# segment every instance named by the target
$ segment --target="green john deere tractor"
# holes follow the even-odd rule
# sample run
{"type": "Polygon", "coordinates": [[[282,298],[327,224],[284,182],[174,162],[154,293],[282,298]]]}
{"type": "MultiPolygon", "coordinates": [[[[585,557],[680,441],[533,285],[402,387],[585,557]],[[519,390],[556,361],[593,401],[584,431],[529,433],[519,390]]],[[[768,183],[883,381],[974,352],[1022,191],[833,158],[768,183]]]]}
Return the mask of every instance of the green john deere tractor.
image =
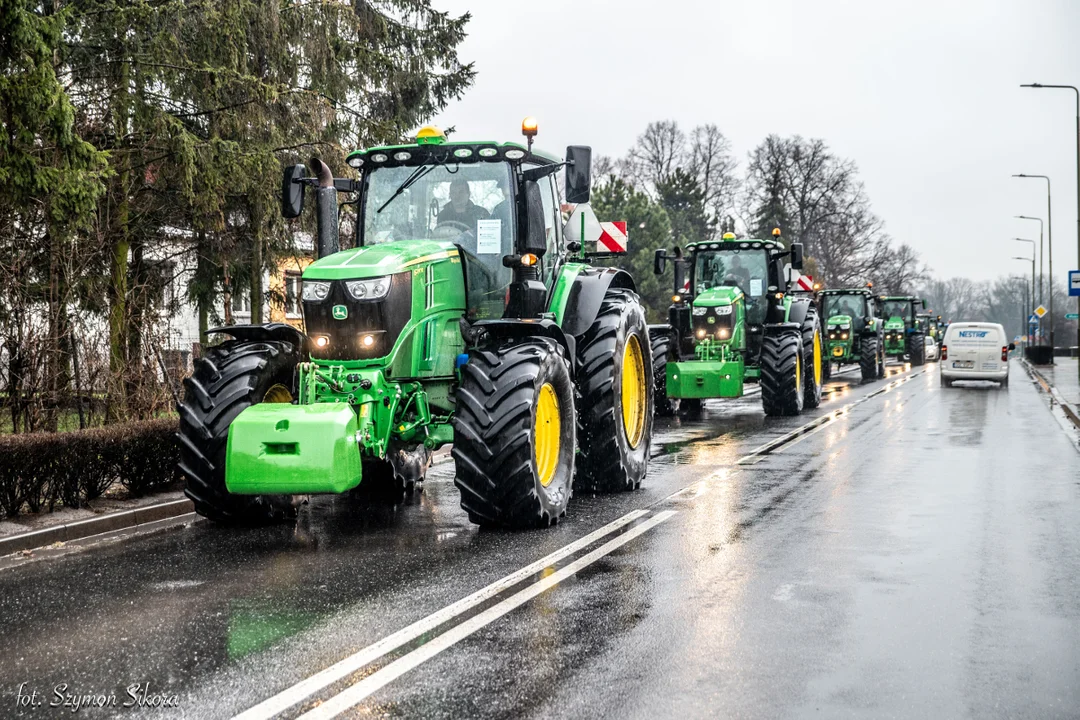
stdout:
{"type": "Polygon", "coordinates": [[[669,260],[675,267],[674,303],[669,309],[669,325],[651,328],[654,345],[654,367],[667,359],[663,377],[657,376],[655,394],[667,403],[677,399],[681,407],[695,413],[705,398],[741,398],[748,382],[760,383],[763,408],[767,415],[794,415],[820,404],[823,379],[822,332],[816,308],[811,298],[790,293],[786,259],[794,270],[802,268],[803,245],[793,242],[789,250],[779,241],[779,230],[775,230],[772,240],[737,239],[733,233],[725,233],[719,241],[689,243],[684,253],[677,249],[670,255],[663,249],[656,251],[654,271],[662,275],[669,260]],[[684,281],[689,268],[689,282],[684,281]]]}
{"type": "Polygon", "coordinates": [[[653,411],[650,346],[645,317],[632,277],[621,270],[591,266],[583,244],[565,239],[555,173],[564,166],[567,202],[589,202],[591,149],[572,145],[565,161],[533,149],[530,143],[449,142],[437,128],[423,128],[413,144],[354,151],[346,160],[360,178],[338,178],[318,159],[286,169],[282,189],[283,215],[300,216],[306,189],[316,193],[318,259],[303,272],[302,301],[306,333],[282,324],[218,328],[232,338],[209,349],[185,384],[179,441],[188,494],[200,514],[224,523],[256,524],[291,518],[307,495],[351,492],[398,504],[424,479],[434,450],[451,442],[462,506],[473,523],[517,528],[550,525],[564,515],[573,491],[612,492],[638,488],[647,471],[653,411]],[[350,195],[358,208],[354,249],[339,250],[338,193],[350,195]]]}
{"type": "Polygon", "coordinates": [[[840,367],[846,364],[859,364],[863,382],[885,377],[885,359],[884,323],[880,317],[878,299],[868,287],[849,289],[831,289],[820,291],[822,314],[826,319],[827,345],[826,355],[829,361],[840,367]]]}
{"type": "Polygon", "coordinates": [[[887,356],[909,360],[913,366],[923,365],[925,361],[925,337],[926,329],[918,316],[919,310],[925,307],[925,300],[910,296],[880,296],[882,307],[882,316],[885,320],[885,347],[887,356]]]}

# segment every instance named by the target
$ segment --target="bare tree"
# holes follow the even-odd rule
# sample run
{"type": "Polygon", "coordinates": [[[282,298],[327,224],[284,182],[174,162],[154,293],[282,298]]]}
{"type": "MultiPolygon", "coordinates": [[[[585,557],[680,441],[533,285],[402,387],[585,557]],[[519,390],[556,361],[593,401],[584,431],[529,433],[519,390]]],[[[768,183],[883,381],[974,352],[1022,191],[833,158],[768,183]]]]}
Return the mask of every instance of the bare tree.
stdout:
{"type": "Polygon", "coordinates": [[[682,166],[686,158],[686,136],[674,120],[650,122],[622,162],[622,174],[637,187],[650,194],[654,192],[656,185],[671,175],[677,167],[682,166]]]}

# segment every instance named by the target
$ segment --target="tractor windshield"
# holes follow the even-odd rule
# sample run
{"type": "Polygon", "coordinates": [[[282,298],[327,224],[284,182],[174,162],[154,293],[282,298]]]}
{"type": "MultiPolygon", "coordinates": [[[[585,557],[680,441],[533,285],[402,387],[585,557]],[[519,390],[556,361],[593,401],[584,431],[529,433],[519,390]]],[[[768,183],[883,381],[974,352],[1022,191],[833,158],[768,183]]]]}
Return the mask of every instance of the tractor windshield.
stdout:
{"type": "Polygon", "coordinates": [[[469,282],[469,306],[492,305],[491,313],[500,316],[505,295],[512,278],[512,271],[502,265],[502,257],[513,252],[514,215],[512,198],[510,166],[504,161],[374,168],[365,174],[365,198],[363,206],[363,245],[374,245],[402,240],[432,239],[453,242],[465,250],[469,282]]]}
{"type": "Polygon", "coordinates": [[[696,253],[694,272],[694,291],[698,294],[714,287],[733,286],[740,288],[746,297],[747,319],[750,324],[760,324],[764,322],[767,307],[764,300],[768,285],[768,260],[767,251],[763,249],[734,249],[700,251],[696,253]]]}
{"type": "Polygon", "coordinates": [[[858,294],[839,294],[835,295],[826,295],[824,303],[824,314],[826,319],[833,316],[840,315],[845,315],[854,318],[861,318],[866,316],[865,307],[865,296],[858,294]]]}
{"type": "Polygon", "coordinates": [[[912,319],[911,308],[911,304],[909,301],[897,300],[886,301],[884,305],[884,317],[887,318],[899,317],[905,321],[909,321],[912,319]]]}

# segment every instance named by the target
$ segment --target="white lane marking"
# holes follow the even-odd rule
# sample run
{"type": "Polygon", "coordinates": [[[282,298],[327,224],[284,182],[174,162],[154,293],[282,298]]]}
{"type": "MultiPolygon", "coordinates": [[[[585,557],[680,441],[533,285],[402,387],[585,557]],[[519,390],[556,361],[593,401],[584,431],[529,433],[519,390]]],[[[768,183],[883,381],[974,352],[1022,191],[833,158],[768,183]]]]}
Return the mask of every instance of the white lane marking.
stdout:
{"type": "Polygon", "coordinates": [[[234,717],[234,720],[267,720],[405,644],[411,642],[431,630],[491,598],[536,573],[590,545],[594,542],[647,514],[647,509],[633,511],[587,535],[424,618],[368,646],[258,704],[234,717]]]}
{"type": "Polygon", "coordinates": [[[401,657],[300,716],[299,720],[321,720],[335,717],[353,707],[391,682],[470,635],[532,599],[678,513],[670,510],[658,513],[563,568],[531,585],[470,619],[448,630],[431,641],[401,657]]]}

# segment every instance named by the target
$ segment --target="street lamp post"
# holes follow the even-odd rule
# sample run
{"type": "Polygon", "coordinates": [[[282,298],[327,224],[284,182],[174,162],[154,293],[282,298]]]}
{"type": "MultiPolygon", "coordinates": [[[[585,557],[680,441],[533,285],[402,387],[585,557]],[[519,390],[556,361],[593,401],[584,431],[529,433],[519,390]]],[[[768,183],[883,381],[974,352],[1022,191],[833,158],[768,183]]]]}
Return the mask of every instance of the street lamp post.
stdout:
{"type": "Polygon", "coordinates": [[[1039,286],[1038,301],[1041,305],[1044,299],[1043,294],[1043,276],[1044,278],[1043,268],[1045,261],[1045,256],[1043,238],[1044,236],[1043,231],[1044,227],[1043,218],[1031,216],[1019,215],[1014,217],[1017,219],[1023,219],[1037,221],[1040,223],[1039,254],[1039,286]]]}
{"type": "Polygon", "coordinates": [[[1054,330],[1053,301],[1053,265],[1052,232],[1051,191],[1050,177],[1043,175],[1036,175],[1018,174],[1013,177],[1026,178],[1037,178],[1046,180],[1047,184],[1047,204],[1048,208],[1047,227],[1047,250],[1049,254],[1048,265],[1048,271],[1051,277],[1049,288],[1050,345],[1051,348],[1050,361],[1053,365],[1053,349],[1055,341],[1054,330]]]}
{"type": "MultiPolygon", "coordinates": [[[[1077,182],[1077,243],[1078,263],[1080,263],[1080,89],[1071,85],[1045,85],[1037,83],[1033,83],[1020,86],[1039,89],[1047,88],[1052,89],[1068,89],[1073,91],[1076,97],[1076,128],[1077,182]]],[[[1077,340],[1078,350],[1080,350],[1080,319],[1077,323],[1077,340]]],[[[1080,297],[1077,297],[1077,311],[1080,315],[1080,297]]],[[[1078,360],[1078,377],[1080,377],[1080,360],[1078,360]]]]}
{"type": "MultiPolygon", "coordinates": [[[[1033,314],[1035,306],[1035,262],[1036,252],[1035,248],[1036,244],[1034,240],[1022,238],[1013,238],[1014,241],[1026,242],[1032,244],[1032,257],[1030,261],[1032,266],[1031,293],[1031,300],[1030,307],[1033,314]]],[[[1030,339],[1033,334],[1029,332],[1029,344],[1031,344],[1030,339]]],[[[1025,318],[1025,323],[1027,323],[1027,317],[1030,317],[1031,312],[1025,318]]],[[[1015,258],[1019,259],[1028,260],[1025,258],[1015,258]]]]}
{"type": "Polygon", "coordinates": [[[1032,269],[1032,278],[1030,282],[1030,299],[1027,297],[1024,298],[1024,304],[1030,304],[1031,311],[1025,312],[1023,323],[1021,329],[1028,331],[1024,334],[1027,335],[1029,347],[1032,343],[1032,333],[1030,332],[1029,319],[1034,308],[1034,286],[1035,268],[1034,247],[1033,250],[1033,257],[1030,259],[1023,257],[1014,256],[1012,259],[1031,263],[1032,269]]]}

